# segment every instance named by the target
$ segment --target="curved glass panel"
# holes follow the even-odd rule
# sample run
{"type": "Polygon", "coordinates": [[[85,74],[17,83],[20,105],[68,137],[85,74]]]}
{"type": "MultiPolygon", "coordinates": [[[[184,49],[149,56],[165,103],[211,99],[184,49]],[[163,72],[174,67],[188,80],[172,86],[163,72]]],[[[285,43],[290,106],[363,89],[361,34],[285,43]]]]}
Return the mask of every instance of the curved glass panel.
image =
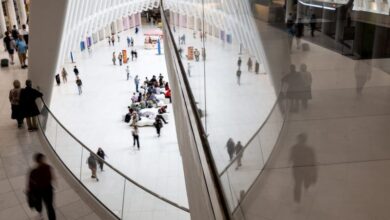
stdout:
{"type": "MultiPolygon", "coordinates": [[[[120,172],[104,161],[102,161],[104,168],[104,175],[97,171],[96,178],[92,178],[92,171],[88,164],[88,159],[91,155],[99,162],[99,161],[98,156],[85,146],[77,139],[61,124],[44,104],[39,119],[40,126],[46,139],[59,159],[77,180],[105,207],[113,214],[120,219],[190,219],[188,208],[182,207],[152,192],[125,176],[120,172]]],[[[98,162],[97,167],[99,170],[99,164],[98,162]]]]}

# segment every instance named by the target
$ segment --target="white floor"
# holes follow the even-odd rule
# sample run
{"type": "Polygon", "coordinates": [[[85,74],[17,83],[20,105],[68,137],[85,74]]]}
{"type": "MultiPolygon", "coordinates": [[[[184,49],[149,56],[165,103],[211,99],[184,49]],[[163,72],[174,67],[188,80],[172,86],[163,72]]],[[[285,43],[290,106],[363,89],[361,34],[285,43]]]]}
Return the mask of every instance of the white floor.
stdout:
{"type": "MultiPolygon", "coordinates": [[[[173,113],[169,103],[170,118],[169,123],[162,128],[162,135],[158,139],[154,127],[144,127],[140,129],[140,135],[141,151],[135,150],[132,145],[132,139],[130,125],[123,122],[123,117],[128,112],[127,108],[131,103],[130,98],[135,90],[134,79],[126,80],[125,66],[113,65],[111,60],[113,50],[118,54],[119,50],[127,48],[126,37],[131,34],[135,40],[135,47],[138,52],[138,60],[128,64],[133,78],[137,73],[142,80],[146,77],[150,78],[154,75],[158,76],[161,72],[167,80],[164,55],[156,55],[157,50],[143,50],[144,37],[141,31],[136,37],[133,30],[119,34],[121,38],[119,45],[116,41],[115,47],[109,47],[106,39],[94,46],[92,54],[85,53],[76,61],[80,72],[80,77],[83,82],[83,95],[78,95],[75,79],[72,69],[73,65],[66,65],[69,73],[68,83],[55,86],[50,107],[54,113],[67,128],[88,147],[95,151],[99,147],[103,148],[108,156],[107,161],[126,175],[145,187],[182,206],[188,207],[187,196],[181,159],[176,136],[173,113]]],[[[112,177],[110,172],[99,172],[98,176],[102,180],[98,183],[90,181],[89,170],[83,167],[83,179],[90,182],[92,188],[97,184],[110,184],[103,189],[113,191],[99,192],[100,194],[113,193],[112,198],[107,198],[108,202],[113,205],[115,210],[121,210],[120,202],[123,191],[123,181],[109,181],[112,177]]],[[[63,153],[67,155],[69,162],[74,161],[74,171],[79,170],[81,153],[76,145],[73,153],[67,152],[68,145],[57,145],[63,148],[63,153]]],[[[148,199],[135,199],[137,203],[148,203],[152,201],[158,205],[160,201],[148,199]]],[[[150,212],[138,212],[150,216],[150,218],[158,219],[157,215],[150,212]]],[[[134,190],[137,188],[128,186],[134,190]]],[[[175,217],[181,219],[185,218],[175,217]]]]}
{"type": "MultiPolygon", "coordinates": [[[[179,36],[186,35],[186,44],[181,46],[183,50],[183,55],[182,62],[187,71],[190,62],[190,76],[189,78],[194,96],[198,103],[198,107],[206,111],[206,116],[203,121],[204,121],[209,142],[212,149],[213,156],[219,171],[223,170],[229,162],[229,157],[226,148],[226,143],[230,137],[237,143],[239,140],[245,146],[249,140],[260,127],[268,115],[276,100],[275,91],[269,76],[263,73],[257,74],[248,71],[247,62],[250,55],[244,48],[239,56],[239,44],[225,44],[219,39],[208,35],[205,45],[206,51],[206,61],[201,61],[197,62],[194,60],[188,61],[185,55],[187,54],[187,47],[192,46],[201,52],[202,44],[198,34],[194,39],[192,30],[176,27],[175,38],[177,45],[179,36]],[[242,58],[242,66],[241,85],[237,85],[237,79],[236,74],[238,57],[242,58]]],[[[250,57],[255,62],[254,57],[250,57]]]]}

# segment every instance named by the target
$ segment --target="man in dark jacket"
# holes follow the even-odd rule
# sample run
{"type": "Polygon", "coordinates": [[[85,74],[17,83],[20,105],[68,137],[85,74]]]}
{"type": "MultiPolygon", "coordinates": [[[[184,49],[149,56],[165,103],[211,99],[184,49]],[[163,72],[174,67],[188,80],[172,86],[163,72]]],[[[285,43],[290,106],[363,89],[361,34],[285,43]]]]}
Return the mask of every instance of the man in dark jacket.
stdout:
{"type": "Polygon", "coordinates": [[[28,129],[28,131],[32,131],[37,130],[37,122],[36,115],[37,117],[40,113],[40,112],[36,103],[35,102],[36,99],[42,97],[43,95],[42,93],[37,90],[32,88],[32,81],[30,80],[26,80],[26,86],[25,88],[21,90],[20,97],[20,105],[23,116],[24,117],[26,118],[28,129]]]}
{"type": "Polygon", "coordinates": [[[27,188],[28,194],[34,198],[34,203],[29,205],[34,207],[39,213],[42,220],[42,200],[45,204],[49,220],[55,220],[56,216],[55,211],[53,207],[53,190],[52,181],[54,180],[54,176],[51,168],[45,161],[45,157],[42,153],[38,153],[34,155],[34,159],[37,164],[36,168],[32,169],[29,175],[28,187],[27,188]]]}

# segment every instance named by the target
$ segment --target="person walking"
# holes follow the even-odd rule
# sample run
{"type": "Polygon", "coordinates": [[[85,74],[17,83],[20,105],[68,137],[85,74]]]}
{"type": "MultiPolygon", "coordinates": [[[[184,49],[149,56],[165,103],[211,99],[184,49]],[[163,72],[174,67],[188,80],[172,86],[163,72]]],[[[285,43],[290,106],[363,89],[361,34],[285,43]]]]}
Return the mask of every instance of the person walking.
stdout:
{"type": "Polygon", "coordinates": [[[129,80],[130,76],[130,72],[129,65],[128,66],[127,64],[126,69],[127,80],[129,80]]]}
{"type": "Polygon", "coordinates": [[[229,138],[227,143],[226,146],[230,161],[232,160],[234,155],[235,149],[235,144],[232,138],[229,138]]]}
{"type": "Polygon", "coordinates": [[[91,174],[91,178],[96,179],[96,181],[99,181],[99,179],[98,179],[96,171],[97,171],[97,160],[95,155],[91,152],[90,151],[90,156],[88,157],[87,162],[88,166],[91,171],[92,175],[91,174]]]}
{"type": "Polygon", "coordinates": [[[240,69],[242,62],[241,56],[240,58],[239,56],[237,63],[239,69],[240,69]]]}
{"type": "Polygon", "coordinates": [[[29,40],[29,33],[27,29],[27,26],[24,24],[23,23],[21,33],[20,33],[23,37],[24,41],[25,41],[27,46],[28,46],[29,40]]]}
{"type": "Polygon", "coordinates": [[[26,80],[25,85],[26,83],[26,87],[20,91],[20,106],[22,111],[22,115],[25,119],[26,118],[28,129],[28,131],[32,131],[37,130],[37,121],[36,116],[40,114],[40,112],[36,103],[35,102],[36,99],[42,97],[43,95],[42,93],[37,90],[32,88],[32,81],[30,80],[26,80]]]}
{"type": "Polygon", "coordinates": [[[127,46],[130,47],[131,45],[131,40],[129,36],[127,38],[127,46]]]}
{"type": "Polygon", "coordinates": [[[312,14],[310,20],[311,38],[312,37],[316,36],[314,34],[316,27],[316,15],[314,14],[312,14]]]}
{"type": "Polygon", "coordinates": [[[15,40],[11,37],[9,31],[5,32],[3,40],[4,46],[9,55],[10,60],[10,64],[13,65],[14,63],[14,56],[15,46],[16,48],[15,40]]]}
{"type": "Polygon", "coordinates": [[[41,153],[36,153],[33,158],[36,164],[35,168],[32,169],[29,173],[28,185],[26,192],[28,196],[29,206],[36,209],[40,216],[40,219],[43,219],[42,212],[42,200],[45,205],[48,217],[49,220],[55,220],[56,216],[55,211],[53,205],[53,188],[52,183],[56,180],[51,167],[47,164],[45,160],[46,160],[45,156],[41,153]]]}
{"type": "Polygon", "coordinates": [[[112,46],[115,46],[115,38],[113,33],[111,39],[112,46]]]}
{"type": "Polygon", "coordinates": [[[248,71],[251,72],[252,70],[253,62],[251,58],[249,56],[248,62],[247,60],[248,71]]]}
{"type": "Polygon", "coordinates": [[[81,79],[77,76],[76,81],[76,83],[78,90],[80,96],[82,93],[82,83],[81,79]]]}
{"type": "Polygon", "coordinates": [[[111,45],[111,41],[110,37],[107,37],[109,45],[110,47],[111,45]]]}
{"type": "Polygon", "coordinates": [[[55,77],[55,81],[56,79],[57,86],[60,86],[61,81],[60,80],[60,74],[56,74],[55,77]]]}
{"type": "Polygon", "coordinates": [[[137,149],[140,150],[139,134],[139,130],[137,125],[136,125],[134,126],[133,127],[132,133],[133,139],[133,146],[134,148],[136,143],[137,145],[137,149]]]}
{"type": "Polygon", "coordinates": [[[9,96],[9,100],[11,104],[11,108],[12,112],[11,114],[11,118],[16,120],[17,122],[18,128],[21,128],[23,124],[23,117],[22,112],[20,106],[20,98],[21,88],[21,84],[19,80],[14,80],[13,85],[14,89],[10,90],[9,96]]]}
{"type": "Polygon", "coordinates": [[[135,46],[134,45],[134,40],[132,36],[131,38],[131,47],[135,46]]]}
{"type": "Polygon", "coordinates": [[[237,165],[235,169],[237,170],[238,168],[242,166],[243,149],[243,145],[242,147],[241,141],[238,141],[235,147],[235,151],[237,159],[237,165]]]}
{"type": "Polygon", "coordinates": [[[136,88],[136,92],[139,92],[139,86],[140,80],[138,75],[136,75],[134,79],[135,86],[136,88]]]}
{"type": "Polygon", "coordinates": [[[79,71],[77,67],[78,66],[74,66],[74,67],[73,71],[76,77],[80,76],[79,75],[79,71]]]}
{"type": "Polygon", "coordinates": [[[189,62],[187,64],[187,72],[189,77],[191,77],[191,66],[189,62]]]}
{"type": "Polygon", "coordinates": [[[68,82],[67,81],[67,75],[68,75],[65,68],[62,68],[62,72],[61,72],[63,84],[64,83],[68,82]]]}
{"type": "Polygon", "coordinates": [[[161,133],[161,129],[163,126],[162,121],[160,117],[156,117],[155,120],[154,124],[153,124],[156,129],[156,131],[159,138],[161,133]]]}
{"type": "Polygon", "coordinates": [[[241,75],[241,71],[239,68],[236,73],[237,79],[237,83],[239,86],[241,82],[240,79],[241,75]]]}
{"type": "Polygon", "coordinates": [[[112,59],[113,65],[116,65],[116,57],[115,50],[112,55],[112,59]]]}
{"type": "Polygon", "coordinates": [[[122,66],[122,62],[123,56],[121,52],[120,51],[118,55],[119,65],[122,66]]]}
{"type": "Polygon", "coordinates": [[[259,74],[260,65],[258,61],[256,61],[255,64],[255,73],[258,74],[259,74]]]}
{"type": "Polygon", "coordinates": [[[102,148],[99,147],[97,153],[98,157],[99,156],[98,160],[99,166],[101,171],[103,171],[104,162],[106,155],[102,148]]]}
{"type": "Polygon", "coordinates": [[[22,70],[23,69],[29,67],[26,65],[27,53],[27,45],[25,41],[24,40],[22,35],[19,35],[16,41],[16,49],[18,53],[19,58],[22,70]]]}
{"type": "Polygon", "coordinates": [[[17,39],[19,36],[19,32],[16,26],[17,25],[13,25],[13,29],[11,30],[11,34],[13,39],[17,39]]]}

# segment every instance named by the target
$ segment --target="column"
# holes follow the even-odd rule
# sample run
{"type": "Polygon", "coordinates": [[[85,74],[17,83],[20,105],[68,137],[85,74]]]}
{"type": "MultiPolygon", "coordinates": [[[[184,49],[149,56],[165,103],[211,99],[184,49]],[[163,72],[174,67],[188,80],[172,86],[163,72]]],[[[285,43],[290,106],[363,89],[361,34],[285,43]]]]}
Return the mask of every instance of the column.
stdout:
{"type": "Polygon", "coordinates": [[[0,36],[2,36],[5,32],[7,29],[5,21],[4,12],[2,5],[1,3],[0,6],[0,32],[1,30],[0,36]]]}
{"type": "Polygon", "coordinates": [[[54,1],[50,0],[41,0],[39,1],[35,1],[31,6],[30,34],[29,51],[29,57],[28,62],[29,66],[28,73],[28,78],[32,80],[34,88],[39,86],[41,91],[44,94],[43,99],[50,105],[51,96],[54,82],[54,77],[56,73],[59,58],[62,52],[61,49],[62,36],[65,23],[65,18],[68,2],[68,0],[58,0],[54,1]],[[42,39],[46,39],[43,42],[42,39]]]}
{"type": "Polygon", "coordinates": [[[13,28],[13,24],[14,26],[15,24],[18,29],[18,24],[17,22],[15,9],[14,5],[14,1],[12,0],[7,0],[8,15],[10,23],[11,29],[13,28]]]}
{"type": "Polygon", "coordinates": [[[27,23],[27,19],[26,8],[24,0],[16,0],[17,2],[19,18],[20,22],[20,26],[27,23]]]}

